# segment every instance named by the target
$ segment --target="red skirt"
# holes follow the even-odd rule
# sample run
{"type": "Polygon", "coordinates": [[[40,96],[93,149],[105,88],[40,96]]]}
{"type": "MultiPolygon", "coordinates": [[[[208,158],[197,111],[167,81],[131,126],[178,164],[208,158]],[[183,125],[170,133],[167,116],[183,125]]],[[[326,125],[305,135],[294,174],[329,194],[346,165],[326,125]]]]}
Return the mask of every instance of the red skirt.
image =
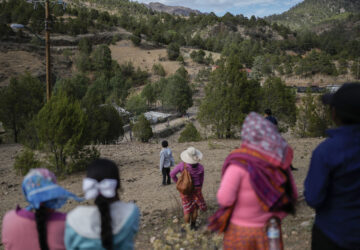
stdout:
{"type": "Polygon", "coordinates": [[[199,209],[203,211],[206,211],[207,209],[206,203],[203,197],[201,187],[195,187],[193,192],[192,193],[188,195],[180,194],[182,202],[183,210],[184,214],[191,214],[195,209],[199,209]]]}
{"type": "MultiPolygon", "coordinates": [[[[257,227],[255,228],[238,226],[230,223],[224,235],[223,244],[223,250],[239,250],[237,249],[245,250],[269,250],[268,238],[266,232],[265,227],[257,227]]],[[[283,249],[282,238],[280,238],[281,242],[281,249],[283,249]]]]}

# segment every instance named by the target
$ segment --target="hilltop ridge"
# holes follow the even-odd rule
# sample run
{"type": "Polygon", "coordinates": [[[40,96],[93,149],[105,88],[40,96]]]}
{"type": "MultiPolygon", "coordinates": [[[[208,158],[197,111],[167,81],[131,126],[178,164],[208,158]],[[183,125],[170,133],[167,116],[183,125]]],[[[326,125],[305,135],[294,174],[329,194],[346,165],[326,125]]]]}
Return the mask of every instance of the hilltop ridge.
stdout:
{"type": "Polygon", "coordinates": [[[165,5],[161,3],[157,2],[151,2],[148,4],[143,4],[147,7],[154,11],[163,12],[164,12],[175,15],[188,16],[192,13],[197,14],[202,14],[200,11],[185,7],[181,6],[171,6],[165,5]]]}
{"type": "Polygon", "coordinates": [[[296,5],[289,10],[281,14],[276,15],[272,15],[265,18],[269,22],[281,24],[289,27],[292,29],[297,29],[310,28],[315,26],[326,22],[330,22],[336,20],[346,20],[351,14],[360,14],[360,1],[356,0],[304,0],[304,1],[296,5]]]}

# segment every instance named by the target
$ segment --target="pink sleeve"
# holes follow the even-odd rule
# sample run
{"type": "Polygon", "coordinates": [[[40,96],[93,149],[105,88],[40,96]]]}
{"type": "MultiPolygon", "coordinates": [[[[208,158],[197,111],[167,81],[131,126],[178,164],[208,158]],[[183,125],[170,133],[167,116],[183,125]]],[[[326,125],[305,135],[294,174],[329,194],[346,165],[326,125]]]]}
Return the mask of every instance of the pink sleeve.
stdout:
{"type": "Polygon", "coordinates": [[[2,226],[2,235],[1,233],[2,244],[4,245],[4,249],[9,249],[10,247],[8,242],[7,233],[7,226],[8,222],[7,220],[9,212],[3,217],[2,226]]]}
{"type": "Polygon", "coordinates": [[[176,175],[180,172],[182,172],[183,168],[183,164],[182,162],[177,165],[175,167],[170,173],[170,177],[172,178],[175,183],[176,183],[178,179],[176,175]]]}
{"type": "Polygon", "coordinates": [[[238,195],[238,192],[242,175],[242,171],[244,171],[241,167],[234,165],[230,165],[227,169],[224,175],[221,180],[220,187],[217,193],[217,198],[219,205],[227,207],[233,205],[238,195]]]}

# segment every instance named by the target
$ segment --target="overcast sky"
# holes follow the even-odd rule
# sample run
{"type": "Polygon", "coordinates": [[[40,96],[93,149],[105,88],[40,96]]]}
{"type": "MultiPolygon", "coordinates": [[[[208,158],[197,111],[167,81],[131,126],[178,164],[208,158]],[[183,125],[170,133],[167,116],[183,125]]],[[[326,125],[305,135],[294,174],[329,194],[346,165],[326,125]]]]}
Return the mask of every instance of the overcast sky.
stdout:
{"type": "Polygon", "coordinates": [[[227,11],[235,15],[238,14],[242,14],[248,17],[254,15],[258,17],[262,17],[267,16],[273,14],[279,14],[289,9],[298,3],[304,0],[135,0],[142,3],[158,2],[162,3],[166,5],[175,6],[182,6],[187,7],[198,10],[202,12],[213,12],[219,16],[224,15],[227,11]]]}

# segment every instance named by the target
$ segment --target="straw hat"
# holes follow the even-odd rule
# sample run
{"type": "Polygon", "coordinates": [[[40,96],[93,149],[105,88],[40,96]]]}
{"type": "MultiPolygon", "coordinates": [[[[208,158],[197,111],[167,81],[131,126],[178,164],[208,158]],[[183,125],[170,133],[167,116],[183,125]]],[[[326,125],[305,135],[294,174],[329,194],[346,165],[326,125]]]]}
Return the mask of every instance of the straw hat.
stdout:
{"type": "Polygon", "coordinates": [[[193,147],[190,147],[181,153],[180,157],[183,162],[190,164],[194,164],[199,163],[203,156],[203,155],[200,151],[193,147]]]}

